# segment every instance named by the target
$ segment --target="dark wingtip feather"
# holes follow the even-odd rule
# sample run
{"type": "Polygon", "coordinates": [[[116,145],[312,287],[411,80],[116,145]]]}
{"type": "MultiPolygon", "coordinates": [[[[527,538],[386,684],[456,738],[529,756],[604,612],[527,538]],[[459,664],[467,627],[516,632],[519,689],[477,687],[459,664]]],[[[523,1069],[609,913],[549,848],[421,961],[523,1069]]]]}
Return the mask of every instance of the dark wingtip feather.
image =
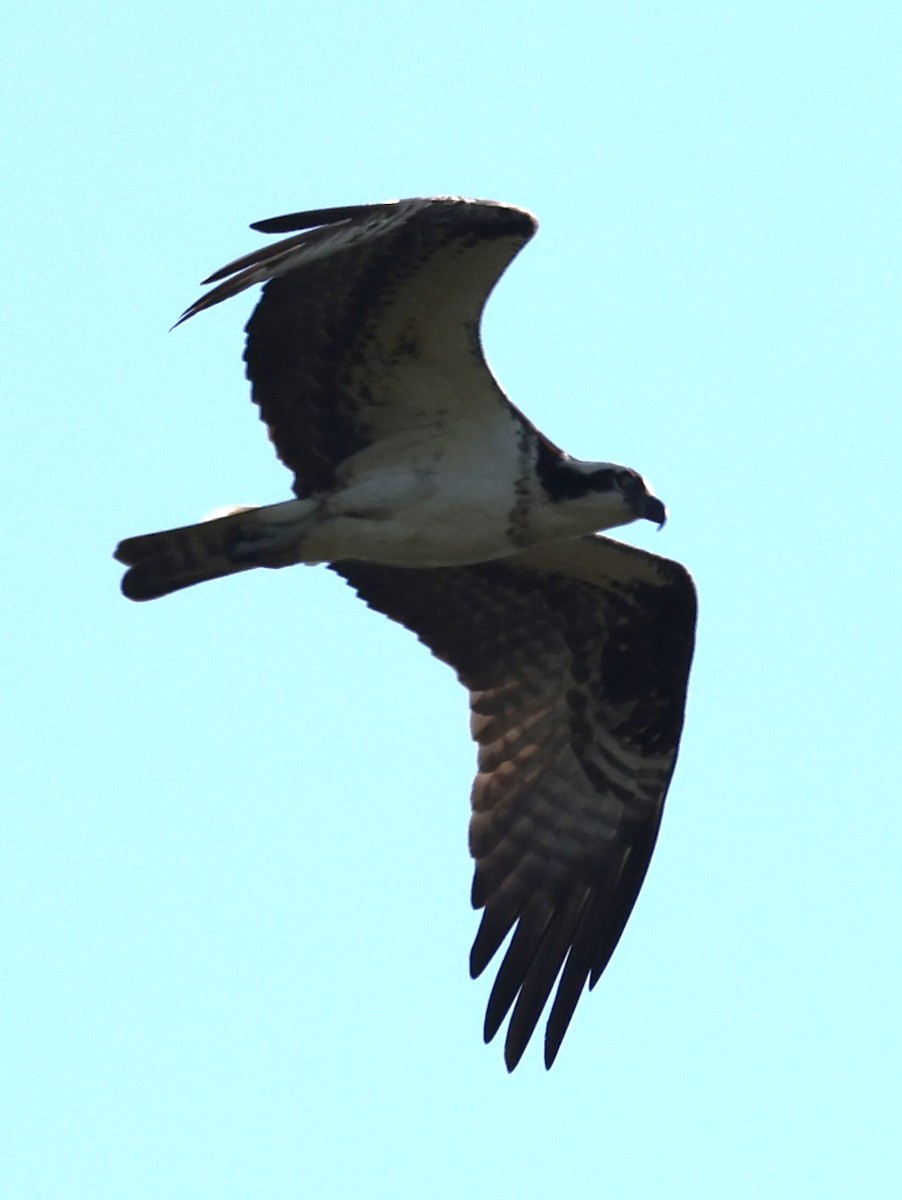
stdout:
{"type": "Polygon", "coordinates": [[[519,1064],[526,1047],[526,1042],[517,1045],[513,1045],[509,1037],[505,1043],[504,1054],[504,1061],[508,1073],[512,1073],[519,1064]]]}
{"type": "Polygon", "coordinates": [[[470,970],[471,978],[475,979],[483,972],[496,953],[512,928],[522,906],[521,902],[515,897],[497,896],[485,910],[470,953],[470,970]]]}
{"type": "Polygon", "coordinates": [[[258,232],[273,234],[299,231],[347,220],[366,212],[377,210],[383,206],[377,204],[336,207],[288,214],[251,223],[250,228],[258,232]]]}

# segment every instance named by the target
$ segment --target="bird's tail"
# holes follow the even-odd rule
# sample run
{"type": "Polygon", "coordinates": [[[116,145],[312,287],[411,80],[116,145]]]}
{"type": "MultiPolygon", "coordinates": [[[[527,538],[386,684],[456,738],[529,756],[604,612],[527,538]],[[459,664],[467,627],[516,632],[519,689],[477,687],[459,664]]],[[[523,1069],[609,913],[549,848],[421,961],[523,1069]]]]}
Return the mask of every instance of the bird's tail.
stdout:
{"type": "Polygon", "coordinates": [[[122,579],[122,592],[127,598],[138,601],[153,599],[201,582],[249,569],[260,564],[237,552],[247,525],[247,514],[259,511],[253,508],[237,508],[229,511],[227,515],[184,527],[129,538],[118,544],[114,558],[129,568],[122,579]]]}

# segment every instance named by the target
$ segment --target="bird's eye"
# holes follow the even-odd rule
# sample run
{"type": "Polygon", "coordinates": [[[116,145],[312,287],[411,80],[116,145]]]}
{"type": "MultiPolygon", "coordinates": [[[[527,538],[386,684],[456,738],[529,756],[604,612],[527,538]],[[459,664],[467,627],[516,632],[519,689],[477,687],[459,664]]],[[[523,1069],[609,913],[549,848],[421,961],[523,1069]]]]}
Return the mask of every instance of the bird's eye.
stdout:
{"type": "Polygon", "coordinates": [[[634,492],[641,484],[641,478],[633,471],[624,469],[616,472],[615,477],[615,483],[619,490],[623,492],[634,492]]]}

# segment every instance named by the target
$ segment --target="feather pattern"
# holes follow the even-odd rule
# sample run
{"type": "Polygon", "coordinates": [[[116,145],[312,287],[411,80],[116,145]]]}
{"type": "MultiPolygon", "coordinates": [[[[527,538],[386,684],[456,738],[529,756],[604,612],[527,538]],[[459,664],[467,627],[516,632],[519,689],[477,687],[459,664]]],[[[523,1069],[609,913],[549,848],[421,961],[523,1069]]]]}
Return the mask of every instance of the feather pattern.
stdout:
{"type": "MultiPolygon", "coordinates": [[[[524,210],[485,201],[442,198],[313,211],[257,223],[254,227],[265,232],[306,231],[241,258],[209,277],[220,284],[184,312],[181,321],[257,283],[265,282],[263,297],[247,326],[246,364],[253,395],[281,460],[295,473],[295,494],[301,498],[336,485],[336,466],[378,439],[449,416],[472,429],[486,422],[485,383],[492,378],[481,351],[478,326],[485,302],[502,272],[535,231],[536,219],[524,210]],[[478,384],[448,393],[447,376],[472,360],[478,384]]],[[[494,384],[495,419],[531,426],[494,384]]]]}
{"type": "Polygon", "coordinates": [[[185,319],[260,283],[264,292],[247,325],[246,365],[255,401],[279,456],[294,474],[294,500],[228,512],[207,522],[128,538],[117,549],[126,597],[141,601],[260,566],[329,562],[371,607],[408,627],[455,671],[470,693],[471,729],[478,748],[469,841],[476,864],[471,901],[483,912],[469,960],[474,977],[503,954],[485,1013],[486,1041],[508,1021],[504,1054],[509,1070],[517,1065],[548,1003],[544,1061],[553,1063],[582,992],[597,982],[618,942],[648,869],[678,751],[695,630],[695,589],[680,565],[594,533],[643,518],[662,524],[667,511],[637,472],[611,463],[578,462],[560,450],[508,401],[486,363],[479,334],[483,307],[498,279],[537,227],[530,212],[494,202],[440,197],[308,211],[260,222],[253,228],[287,237],[232,262],[208,278],[211,290],[184,312],[185,319]]]}
{"type": "Polygon", "coordinates": [[[687,572],[677,564],[600,537],[589,537],[561,546],[538,546],[503,561],[453,569],[407,570],[366,563],[339,563],[334,566],[372,607],[412,629],[438,657],[452,666],[470,693],[472,731],[478,746],[478,771],[473,789],[469,847],[476,861],[472,903],[485,911],[471,952],[471,974],[479,976],[514,929],[489,1001],[484,1034],[490,1041],[513,1007],[504,1054],[510,1070],[518,1063],[563,968],[546,1032],[546,1065],[552,1064],[583,988],[596,982],[619,940],[648,868],[677,754],[694,633],[696,596],[687,572]]]}

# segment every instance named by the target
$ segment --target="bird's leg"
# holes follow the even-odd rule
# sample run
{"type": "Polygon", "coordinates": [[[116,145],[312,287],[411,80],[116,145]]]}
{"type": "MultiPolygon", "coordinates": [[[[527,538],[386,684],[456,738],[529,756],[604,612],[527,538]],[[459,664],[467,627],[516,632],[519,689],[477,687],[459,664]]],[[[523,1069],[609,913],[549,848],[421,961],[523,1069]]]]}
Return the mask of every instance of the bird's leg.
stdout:
{"type": "Polygon", "coordinates": [[[316,522],[321,504],[315,499],[294,500],[250,510],[245,519],[235,521],[227,532],[224,548],[227,557],[236,564],[276,568],[303,560],[298,545],[316,522]]]}

